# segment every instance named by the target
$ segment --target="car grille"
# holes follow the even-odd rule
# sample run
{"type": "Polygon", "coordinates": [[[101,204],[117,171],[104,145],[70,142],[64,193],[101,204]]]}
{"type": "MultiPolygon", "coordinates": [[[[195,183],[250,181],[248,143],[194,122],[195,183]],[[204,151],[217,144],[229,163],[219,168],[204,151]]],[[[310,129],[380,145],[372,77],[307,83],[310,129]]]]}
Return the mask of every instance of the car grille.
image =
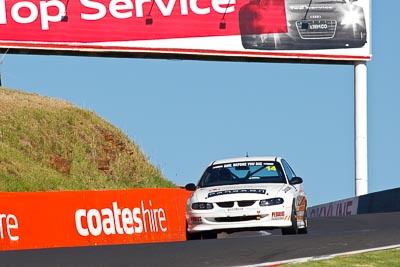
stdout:
{"type": "MultiPolygon", "coordinates": [[[[240,207],[248,207],[253,205],[256,201],[254,200],[247,200],[243,201],[237,201],[237,205],[240,207]]],[[[234,201],[230,201],[228,202],[218,202],[216,203],[219,207],[224,208],[231,208],[233,207],[235,202],[234,201]]]]}
{"type": "Polygon", "coordinates": [[[252,201],[238,201],[238,206],[241,207],[246,207],[251,206],[256,202],[254,201],[250,200],[252,201]]]}
{"type": "Polygon", "coordinates": [[[303,39],[326,39],[333,38],[335,35],[337,25],[337,21],[335,20],[308,20],[306,21],[296,21],[296,26],[300,36],[303,39]]]}
{"type": "Polygon", "coordinates": [[[235,202],[231,201],[229,202],[220,202],[216,203],[219,207],[224,208],[229,208],[233,207],[234,203],[235,202]]]}

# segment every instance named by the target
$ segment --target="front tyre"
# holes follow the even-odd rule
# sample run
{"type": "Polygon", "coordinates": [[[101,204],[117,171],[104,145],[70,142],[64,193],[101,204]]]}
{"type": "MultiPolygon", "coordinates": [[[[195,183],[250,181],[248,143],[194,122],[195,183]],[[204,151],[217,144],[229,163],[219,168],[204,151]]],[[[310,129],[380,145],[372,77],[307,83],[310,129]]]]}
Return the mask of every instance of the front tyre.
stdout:
{"type": "Polygon", "coordinates": [[[187,241],[192,240],[198,240],[202,239],[201,233],[192,233],[186,232],[186,239],[187,241]]]}
{"type": "Polygon", "coordinates": [[[202,238],[200,239],[217,239],[217,233],[213,232],[204,232],[201,234],[202,238]]]}
{"type": "Polygon", "coordinates": [[[201,233],[192,233],[188,232],[188,224],[186,221],[186,239],[187,241],[192,240],[200,240],[201,238],[201,233]]]}
{"type": "Polygon", "coordinates": [[[308,227],[307,214],[307,210],[305,210],[304,213],[304,218],[303,220],[304,226],[303,228],[299,228],[298,230],[298,234],[307,234],[308,232],[308,227]]]}
{"type": "Polygon", "coordinates": [[[197,240],[212,239],[216,239],[217,237],[217,233],[211,232],[205,232],[191,233],[187,232],[186,235],[186,240],[197,240]]]}
{"type": "MultiPolygon", "coordinates": [[[[217,233],[215,232],[197,232],[191,233],[186,230],[186,240],[194,240],[211,239],[216,239],[217,237],[217,233]]],[[[187,230],[187,225],[186,228],[187,230]]]]}
{"type": "Polygon", "coordinates": [[[281,231],[282,231],[282,235],[294,235],[298,233],[297,218],[296,210],[295,205],[295,201],[293,201],[291,216],[291,223],[292,223],[291,227],[286,228],[282,228],[281,231]]]}

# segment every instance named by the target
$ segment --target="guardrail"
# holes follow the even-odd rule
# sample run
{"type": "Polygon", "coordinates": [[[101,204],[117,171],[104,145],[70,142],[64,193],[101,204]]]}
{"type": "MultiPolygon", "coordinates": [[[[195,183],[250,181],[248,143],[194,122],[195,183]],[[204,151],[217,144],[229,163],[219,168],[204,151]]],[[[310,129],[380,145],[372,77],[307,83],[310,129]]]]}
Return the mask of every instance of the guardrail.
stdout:
{"type": "Polygon", "coordinates": [[[182,241],[186,239],[185,212],[185,203],[191,192],[181,189],[159,189],[150,189],[114,190],[100,191],[71,191],[47,192],[0,193],[0,250],[14,250],[40,248],[88,246],[100,245],[176,241],[182,241]]]}
{"type": "Polygon", "coordinates": [[[360,196],[337,201],[315,206],[311,207],[307,209],[307,213],[309,217],[345,216],[360,214],[372,213],[391,212],[400,212],[400,188],[396,188],[383,191],[368,194],[360,196]]]}

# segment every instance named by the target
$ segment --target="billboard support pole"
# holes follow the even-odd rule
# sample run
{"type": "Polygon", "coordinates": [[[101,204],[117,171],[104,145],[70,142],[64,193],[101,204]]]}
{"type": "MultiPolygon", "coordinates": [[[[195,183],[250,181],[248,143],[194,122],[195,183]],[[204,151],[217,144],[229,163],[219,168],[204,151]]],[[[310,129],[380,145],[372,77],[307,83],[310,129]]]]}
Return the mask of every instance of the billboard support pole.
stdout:
{"type": "Polygon", "coordinates": [[[355,133],[355,195],[358,196],[363,195],[368,193],[368,168],[367,145],[367,69],[366,62],[354,62],[354,86],[355,98],[354,107],[355,133]]]}

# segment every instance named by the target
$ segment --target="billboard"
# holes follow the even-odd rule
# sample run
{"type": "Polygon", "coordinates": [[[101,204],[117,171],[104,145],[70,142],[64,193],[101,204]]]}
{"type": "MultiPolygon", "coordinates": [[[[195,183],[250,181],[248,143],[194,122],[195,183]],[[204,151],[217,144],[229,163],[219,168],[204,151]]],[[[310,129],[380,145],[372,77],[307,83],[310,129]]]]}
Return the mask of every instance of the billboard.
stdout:
{"type": "Polygon", "coordinates": [[[6,0],[0,0],[0,47],[19,49],[38,49],[42,51],[89,51],[143,53],[148,56],[158,57],[157,54],[171,54],[178,58],[183,55],[206,56],[220,56],[222,60],[231,58],[280,59],[371,60],[370,0],[6,0]]]}
{"type": "Polygon", "coordinates": [[[164,188],[138,189],[115,190],[69,191],[35,192],[0,192],[0,201],[2,205],[0,209],[0,250],[15,250],[60,247],[70,247],[103,245],[182,241],[186,240],[186,230],[185,221],[186,201],[193,192],[182,189],[174,188],[170,189],[164,188]]]}

